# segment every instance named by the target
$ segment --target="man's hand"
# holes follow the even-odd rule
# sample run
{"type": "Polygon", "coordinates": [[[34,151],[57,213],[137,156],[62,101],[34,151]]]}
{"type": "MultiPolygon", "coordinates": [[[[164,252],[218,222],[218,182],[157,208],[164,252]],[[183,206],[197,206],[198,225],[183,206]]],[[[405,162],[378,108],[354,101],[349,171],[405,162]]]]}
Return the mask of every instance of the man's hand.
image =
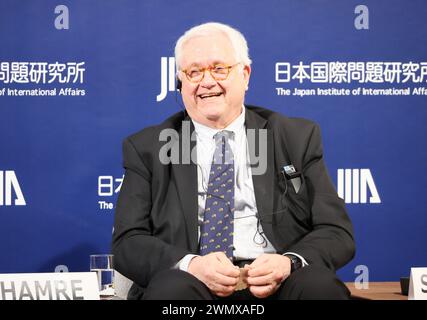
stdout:
{"type": "Polygon", "coordinates": [[[278,254],[264,254],[260,256],[249,265],[244,266],[248,269],[247,283],[251,293],[258,298],[264,298],[269,296],[276,292],[280,285],[291,273],[291,262],[288,257],[278,254]]]}
{"type": "Polygon", "coordinates": [[[188,272],[200,280],[217,296],[224,297],[231,295],[234,291],[238,282],[240,272],[238,267],[234,266],[223,252],[214,252],[204,256],[198,256],[192,259],[188,267],[188,272]]]}

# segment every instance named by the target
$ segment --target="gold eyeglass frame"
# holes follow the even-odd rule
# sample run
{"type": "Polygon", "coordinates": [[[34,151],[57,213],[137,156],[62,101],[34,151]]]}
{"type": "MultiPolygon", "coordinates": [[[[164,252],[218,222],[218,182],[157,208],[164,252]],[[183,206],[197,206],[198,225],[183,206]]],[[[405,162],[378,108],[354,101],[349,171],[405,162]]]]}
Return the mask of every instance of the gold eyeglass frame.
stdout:
{"type": "Polygon", "coordinates": [[[204,67],[206,68],[200,68],[199,71],[202,72],[202,77],[198,80],[191,79],[188,73],[187,74],[188,69],[181,69],[180,71],[184,73],[189,81],[193,83],[199,83],[204,80],[205,72],[209,71],[212,78],[217,81],[222,81],[227,80],[231,72],[232,71],[230,70],[242,62],[238,62],[232,65],[224,66],[221,65],[224,69],[228,69],[224,79],[217,79],[215,75],[211,71],[220,65],[220,64],[219,65],[204,67]]]}

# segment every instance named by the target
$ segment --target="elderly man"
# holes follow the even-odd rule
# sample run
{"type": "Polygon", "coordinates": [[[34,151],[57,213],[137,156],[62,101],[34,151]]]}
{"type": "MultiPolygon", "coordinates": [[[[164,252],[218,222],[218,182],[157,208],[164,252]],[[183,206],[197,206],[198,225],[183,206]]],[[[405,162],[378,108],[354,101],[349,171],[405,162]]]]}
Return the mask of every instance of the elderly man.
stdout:
{"type": "Polygon", "coordinates": [[[302,119],[291,119],[266,109],[243,105],[251,73],[251,67],[246,40],[240,32],[224,24],[206,23],[188,30],[177,42],[175,50],[178,84],[186,111],[174,115],[159,125],[147,128],[127,138],[123,145],[125,176],[117,203],[113,239],[113,250],[117,270],[135,282],[128,298],[140,299],[348,299],[349,293],[334,271],[350,261],[354,255],[353,230],[342,200],[338,197],[325,167],[319,128],[313,122],[302,119]],[[185,146],[191,147],[192,154],[189,160],[185,146]],[[171,132],[169,140],[163,138],[171,132]]]}

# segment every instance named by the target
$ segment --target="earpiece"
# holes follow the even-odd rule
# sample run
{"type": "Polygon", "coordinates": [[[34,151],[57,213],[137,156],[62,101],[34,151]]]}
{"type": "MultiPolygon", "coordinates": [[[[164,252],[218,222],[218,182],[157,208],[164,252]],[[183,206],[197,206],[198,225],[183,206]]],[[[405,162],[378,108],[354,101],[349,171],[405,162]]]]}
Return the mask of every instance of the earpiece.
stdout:
{"type": "Polygon", "coordinates": [[[178,78],[176,80],[176,89],[180,92],[181,92],[182,84],[181,80],[178,78]]]}
{"type": "Polygon", "coordinates": [[[177,90],[180,94],[181,93],[182,83],[182,82],[177,76],[176,79],[176,84],[175,99],[178,104],[179,104],[182,109],[184,114],[184,119],[186,116],[186,110],[184,106],[182,104],[177,97],[177,90]]]}

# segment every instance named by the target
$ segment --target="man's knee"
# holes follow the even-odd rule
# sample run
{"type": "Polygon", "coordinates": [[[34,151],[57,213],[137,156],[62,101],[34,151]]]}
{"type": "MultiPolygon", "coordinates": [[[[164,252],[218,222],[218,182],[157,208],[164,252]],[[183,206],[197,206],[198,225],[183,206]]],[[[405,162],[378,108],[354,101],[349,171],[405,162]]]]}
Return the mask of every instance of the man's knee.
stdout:
{"type": "Polygon", "coordinates": [[[335,299],[333,300],[349,299],[349,291],[343,283],[337,277],[334,272],[324,267],[310,265],[300,269],[290,275],[288,279],[283,284],[283,295],[291,299],[302,299],[306,300],[311,299],[335,299]]]}
{"type": "Polygon", "coordinates": [[[156,300],[175,300],[198,299],[209,299],[210,297],[208,288],[196,278],[190,274],[180,270],[173,269],[162,271],[156,274],[150,282],[143,295],[143,299],[156,300]]]}

